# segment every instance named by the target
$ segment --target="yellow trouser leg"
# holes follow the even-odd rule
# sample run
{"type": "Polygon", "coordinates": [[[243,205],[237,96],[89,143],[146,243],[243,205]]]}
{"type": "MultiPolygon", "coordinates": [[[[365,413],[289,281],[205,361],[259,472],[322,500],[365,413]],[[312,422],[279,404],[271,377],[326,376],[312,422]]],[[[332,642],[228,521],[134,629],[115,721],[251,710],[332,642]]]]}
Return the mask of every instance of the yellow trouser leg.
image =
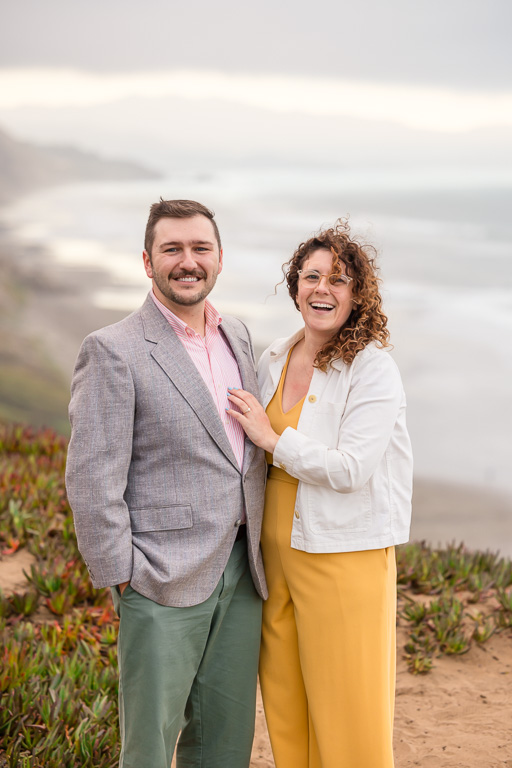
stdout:
{"type": "Polygon", "coordinates": [[[271,597],[264,607],[262,652],[260,670],[265,709],[277,768],[393,768],[392,734],[395,670],[396,569],[393,548],[350,553],[312,554],[290,549],[291,522],[295,488],[289,483],[269,481],[262,544],[271,597]]]}
{"type": "MultiPolygon", "coordinates": [[[[394,664],[396,579],[394,552],[394,548],[362,552],[316,555],[301,553],[302,567],[294,568],[290,578],[290,588],[295,607],[301,668],[311,717],[318,743],[321,768],[393,768],[392,737],[395,668],[394,664]],[[309,568],[304,567],[307,558],[309,568]]],[[[294,567],[300,561],[294,557],[294,567]]]]}
{"type": "Polygon", "coordinates": [[[264,602],[262,640],[260,655],[260,681],[270,737],[276,765],[280,768],[308,768],[309,736],[309,715],[299,658],[297,632],[293,606],[282,568],[275,540],[276,518],[269,514],[266,519],[265,571],[270,588],[270,598],[264,602]]]}

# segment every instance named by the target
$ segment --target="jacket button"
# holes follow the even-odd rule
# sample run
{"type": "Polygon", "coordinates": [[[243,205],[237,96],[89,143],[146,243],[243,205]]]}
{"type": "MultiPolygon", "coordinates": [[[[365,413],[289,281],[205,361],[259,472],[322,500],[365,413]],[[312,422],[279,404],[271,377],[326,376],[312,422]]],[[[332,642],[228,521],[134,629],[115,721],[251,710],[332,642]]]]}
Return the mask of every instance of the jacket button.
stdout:
{"type": "Polygon", "coordinates": [[[296,519],[300,519],[300,514],[298,510],[296,508],[294,514],[296,518],[296,519]]]}
{"type": "Polygon", "coordinates": [[[243,520],[239,519],[235,522],[234,527],[237,528],[242,524],[242,521],[243,520]]]}
{"type": "Polygon", "coordinates": [[[309,402],[313,403],[316,402],[317,398],[315,395],[310,395],[308,399],[309,401],[309,402]]]}
{"type": "Polygon", "coordinates": [[[283,470],[286,471],[286,465],[283,463],[279,463],[279,467],[283,470]]]}

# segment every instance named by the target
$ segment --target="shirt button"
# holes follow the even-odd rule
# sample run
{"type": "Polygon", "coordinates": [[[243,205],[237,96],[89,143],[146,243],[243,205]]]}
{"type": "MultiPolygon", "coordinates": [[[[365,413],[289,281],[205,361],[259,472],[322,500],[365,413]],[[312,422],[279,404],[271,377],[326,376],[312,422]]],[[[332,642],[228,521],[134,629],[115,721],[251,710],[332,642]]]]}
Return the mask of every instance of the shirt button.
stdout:
{"type": "Polygon", "coordinates": [[[300,519],[300,514],[298,510],[296,509],[294,513],[294,514],[296,518],[296,519],[300,519]]]}
{"type": "Polygon", "coordinates": [[[316,402],[317,398],[315,395],[310,395],[308,399],[309,401],[309,402],[313,403],[316,402]]]}
{"type": "Polygon", "coordinates": [[[283,463],[279,463],[279,467],[283,470],[286,471],[287,468],[285,464],[283,463]]]}
{"type": "Polygon", "coordinates": [[[242,521],[243,520],[239,519],[235,522],[234,527],[237,528],[242,524],[242,521]]]}

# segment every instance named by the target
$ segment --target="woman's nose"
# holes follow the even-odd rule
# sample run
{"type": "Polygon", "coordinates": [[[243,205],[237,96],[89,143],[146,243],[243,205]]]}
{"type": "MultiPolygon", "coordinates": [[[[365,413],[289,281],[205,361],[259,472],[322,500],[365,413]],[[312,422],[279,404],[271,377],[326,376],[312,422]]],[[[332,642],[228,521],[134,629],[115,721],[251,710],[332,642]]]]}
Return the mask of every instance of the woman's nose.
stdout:
{"type": "Polygon", "coordinates": [[[330,290],[329,276],[325,275],[321,275],[319,281],[317,285],[316,290],[319,290],[323,292],[329,292],[330,290]]]}

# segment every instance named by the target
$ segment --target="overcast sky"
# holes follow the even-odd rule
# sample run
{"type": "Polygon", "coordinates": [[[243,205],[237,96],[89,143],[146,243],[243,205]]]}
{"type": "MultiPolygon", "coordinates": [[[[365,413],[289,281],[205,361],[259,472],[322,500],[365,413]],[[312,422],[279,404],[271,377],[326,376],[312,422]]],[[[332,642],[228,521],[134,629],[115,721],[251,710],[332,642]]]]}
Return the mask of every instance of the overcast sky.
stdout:
{"type": "Polygon", "coordinates": [[[179,0],[20,0],[3,9],[0,33],[0,127],[19,138],[46,143],[69,143],[87,150],[136,159],[153,167],[200,161],[201,165],[245,158],[258,163],[261,158],[286,162],[409,163],[509,166],[512,160],[512,59],[511,54],[512,0],[357,0],[350,5],[339,0],[261,0],[250,5],[240,0],[179,0]]]}
{"type": "Polygon", "coordinates": [[[260,0],[250,4],[241,0],[201,0],[194,2],[167,0],[44,0],[21,0],[9,4],[4,0],[0,36],[0,67],[68,67],[98,71],[132,71],[181,68],[260,73],[308,75],[400,84],[415,84],[474,89],[499,90],[512,88],[511,44],[512,6],[509,0],[357,0],[351,4],[337,0],[260,0]]]}

